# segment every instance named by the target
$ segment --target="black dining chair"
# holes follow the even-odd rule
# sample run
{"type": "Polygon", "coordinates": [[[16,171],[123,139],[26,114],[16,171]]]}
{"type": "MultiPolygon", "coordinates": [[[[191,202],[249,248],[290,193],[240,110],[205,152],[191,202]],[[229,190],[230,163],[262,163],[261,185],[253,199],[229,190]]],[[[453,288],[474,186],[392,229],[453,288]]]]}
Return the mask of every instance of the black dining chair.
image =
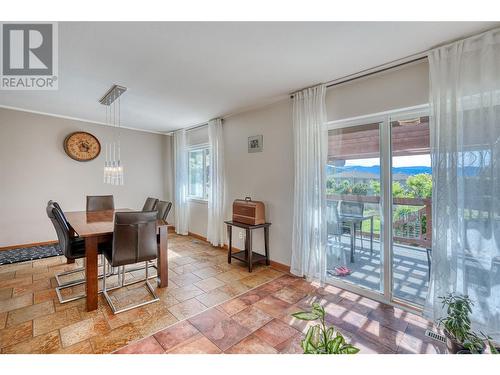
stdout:
{"type": "Polygon", "coordinates": [[[142,211],[154,211],[158,202],[158,199],[150,197],[149,196],[146,200],[142,209],[142,211]]]}
{"type": "MultiPolygon", "coordinates": [[[[46,210],[47,215],[51,221],[55,229],[60,247],[65,257],[72,260],[80,259],[85,257],[85,244],[84,240],[70,235],[70,230],[64,218],[64,214],[53,203],[49,201],[46,210]]],[[[65,272],[55,275],[57,282],[59,286],[55,288],[58,299],[61,304],[73,301],[85,297],[85,295],[81,295],[75,296],[65,299],[62,297],[61,290],[79,285],[85,283],[85,279],[79,279],[64,283],[61,282],[59,278],[62,276],[84,271],[84,268],[79,268],[65,272]]]]}
{"type": "Polygon", "coordinates": [[[157,258],[156,224],[157,218],[157,211],[149,211],[147,212],[117,212],[115,215],[114,234],[112,246],[108,246],[104,245],[102,248],[105,260],[114,268],[121,269],[121,277],[118,271],[119,286],[109,290],[106,283],[106,275],[104,275],[103,282],[103,293],[114,314],[116,314],[155,302],[160,301],[149,281],[148,262],[157,258]],[[121,308],[117,308],[113,302],[108,291],[144,281],[147,288],[153,297],[152,299],[147,301],[121,308]],[[145,262],[145,279],[140,280],[125,284],[125,266],[138,263],[145,262]]]}
{"type": "Polygon", "coordinates": [[[110,210],[114,210],[114,200],[113,195],[106,195],[102,196],[86,196],[86,211],[89,212],[101,211],[110,210]]]}
{"type": "MultiPolygon", "coordinates": [[[[340,201],[340,211],[341,215],[344,215],[362,217],[364,213],[364,202],[358,202],[340,201]]],[[[361,247],[363,250],[363,242],[362,223],[358,224],[355,224],[354,229],[355,233],[354,234],[354,238],[356,235],[356,231],[359,227],[360,238],[361,242],[361,247]]]]}
{"type": "MultiPolygon", "coordinates": [[[[77,232],[72,228],[65,215],[60,205],[55,201],[49,200],[47,204],[47,214],[49,214],[49,207],[54,208],[58,211],[63,223],[64,223],[63,228],[68,228],[68,236],[70,240],[80,240],[77,232]],[[71,234],[74,233],[74,235],[71,234]]],[[[80,267],[75,269],[57,274],[55,274],[55,279],[58,286],[64,286],[70,283],[74,283],[74,280],[69,282],[62,282],[61,277],[69,275],[76,273],[82,272],[86,269],[84,267],[80,267]]],[[[56,234],[58,233],[58,229],[54,227],[56,230],[56,234]]],[[[82,278],[80,281],[84,281],[82,278]]],[[[50,216],[48,217],[52,220],[50,216]]],[[[60,244],[61,248],[62,250],[62,246],[60,244]]]]}

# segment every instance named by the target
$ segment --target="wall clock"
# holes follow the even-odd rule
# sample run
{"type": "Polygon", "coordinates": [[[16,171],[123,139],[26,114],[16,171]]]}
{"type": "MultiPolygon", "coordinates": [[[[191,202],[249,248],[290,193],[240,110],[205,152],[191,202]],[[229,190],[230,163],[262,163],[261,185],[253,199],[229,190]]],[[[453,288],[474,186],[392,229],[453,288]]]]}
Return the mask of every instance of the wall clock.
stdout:
{"type": "Polygon", "coordinates": [[[95,159],[99,155],[101,150],[101,146],[97,138],[93,135],[89,133],[80,131],[78,132],[74,132],[70,134],[65,138],[64,143],[64,149],[68,156],[77,161],[89,161],[95,159]]]}

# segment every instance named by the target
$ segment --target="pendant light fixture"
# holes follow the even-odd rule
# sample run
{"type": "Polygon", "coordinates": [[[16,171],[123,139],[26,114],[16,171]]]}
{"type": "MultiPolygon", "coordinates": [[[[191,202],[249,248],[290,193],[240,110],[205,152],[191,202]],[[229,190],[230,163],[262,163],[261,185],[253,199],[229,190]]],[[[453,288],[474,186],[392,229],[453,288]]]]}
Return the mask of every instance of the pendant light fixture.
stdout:
{"type": "Polygon", "coordinates": [[[125,87],[114,84],[99,101],[106,109],[106,124],[112,127],[112,141],[105,143],[104,183],[114,185],[124,185],[124,172],[123,165],[121,161],[121,147],[120,143],[121,123],[121,115],[120,96],[128,89],[125,87]]]}

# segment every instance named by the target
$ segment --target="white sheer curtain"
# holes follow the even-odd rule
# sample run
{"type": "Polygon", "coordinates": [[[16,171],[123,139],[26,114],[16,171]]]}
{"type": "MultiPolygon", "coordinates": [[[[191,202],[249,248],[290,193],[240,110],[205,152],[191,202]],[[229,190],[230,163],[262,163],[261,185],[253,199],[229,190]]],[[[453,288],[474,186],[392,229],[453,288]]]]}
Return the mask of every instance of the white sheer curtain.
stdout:
{"type": "Polygon", "coordinates": [[[187,197],[188,195],[188,165],[187,156],[186,135],[186,131],[184,129],[174,132],[174,157],[175,179],[174,209],[175,227],[176,233],[184,235],[188,235],[188,230],[189,210],[187,197]]]}
{"type": "Polygon", "coordinates": [[[499,338],[500,333],[500,87],[500,28],[432,51],[429,55],[431,91],[431,151],[433,174],[433,194],[432,268],[430,288],[425,313],[433,319],[442,315],[442,307],[438,297],[453,291],[470,296],[476,302],[472,316],[476,329],[481,329],[499,338]]]}
{"type": "Polygon", "coordinates": [[[225,183],[224,160],[224,151],[223,128],[221,119],[209,120],[208,128],[210,151],[209,177],[208,212],[208,217],[207,240],[214,246],[224,246],[224,202],[225,183]]]}
{"type": "Polygon", "coordinates": [[[295,93],[293,99],[294,166],[294,188],[292,250],[291,272],[298,276],[304,276],[310,280],[323,282],[326,275],[326,204],[325,174],[327,149],[327,132],[325,127],[326,119],[325,94],[326,88],[324,84],[295,93]]]}

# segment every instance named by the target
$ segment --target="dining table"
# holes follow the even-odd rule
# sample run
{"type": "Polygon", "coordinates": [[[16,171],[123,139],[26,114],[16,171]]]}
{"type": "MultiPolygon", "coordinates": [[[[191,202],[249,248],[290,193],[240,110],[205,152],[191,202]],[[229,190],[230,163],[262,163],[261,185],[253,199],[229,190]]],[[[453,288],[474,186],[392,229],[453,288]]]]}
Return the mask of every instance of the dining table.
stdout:
{"type": "MultiPolygon", "coordinates": [[[[113,240],[115,212],[124,212],[137,211],[127,208],[110,210],[89,212],[83,211],[64,212],[70,226],[71,235],[75,235],[85,240],[85,264],[86,286],[86,307],[87,311],[92,311],[97,309],[98,305],[98,247],[100,243],[108,243],[113,240]]],[[[167,254],[168,244],[168,222],[159,219],[157,222],[157,235],[159,235],[159,240],[157,262],[157,287],[162,288],[168,286],[168,258],[167,254]]]]}

